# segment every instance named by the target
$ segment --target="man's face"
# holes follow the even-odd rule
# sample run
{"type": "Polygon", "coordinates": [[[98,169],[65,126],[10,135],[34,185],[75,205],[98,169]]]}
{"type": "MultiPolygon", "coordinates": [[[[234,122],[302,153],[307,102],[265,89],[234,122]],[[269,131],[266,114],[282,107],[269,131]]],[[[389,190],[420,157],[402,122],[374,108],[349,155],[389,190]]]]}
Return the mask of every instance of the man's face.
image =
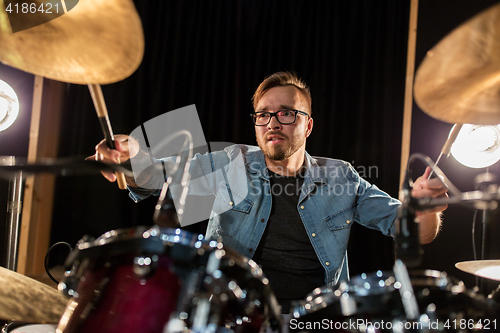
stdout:
{"type": "MultiPolygon", "coordinates": [[[[289,158],[301,148],[305,148],[305,142],[312,129],[312,119],[298,113],[295,123],[283,125],[278,122],[276,117],[272,117],[268,125],[262,126],[255,126],[257,143],[263,152],[269,159],[279,161],[289,158]]],[[[273,87],[266,92],[258,102],[255,112],[263,111],[274,112],[284,109],[300,110],[310,114],[305,98],[296,87],[292,86],[273,87]]]]}

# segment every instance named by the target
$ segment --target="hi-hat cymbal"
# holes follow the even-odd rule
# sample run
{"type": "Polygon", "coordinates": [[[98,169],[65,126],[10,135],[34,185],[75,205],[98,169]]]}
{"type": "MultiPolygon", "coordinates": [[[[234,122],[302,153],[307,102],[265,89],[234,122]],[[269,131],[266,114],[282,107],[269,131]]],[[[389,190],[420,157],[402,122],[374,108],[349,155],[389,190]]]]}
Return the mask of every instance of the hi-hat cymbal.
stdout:
{"type": "Polygon", "coordinates": [[[35,280],[2,267],[0,267],[0,318],[7,320],[14,320],[35,323],[58,323],[66,307],[67,299],[57,290],[35,280]]]}
{"type": "MultiPolygon", "coordinates": [[[[8,17],[3,7],[4,0],[0,0],[0,61],[5,64],[30,73],[59,81],[80,84],[107,84],[123,80],[134,72],[142,61],[144,49],[144,40],[141,21],[131,0],[81,0],[66,13],[55,18],[48,17],[46,13],[37,10],[33,13],[22,13],[20,7],[12,7],[8,17]],[[7,17],[18,26],[32,26],[32,28],[12,33],[7,17]]],[[[37,8],[47,2],[43,0],[33,0],[37,8]]]]}
{"type": "Polygon", "coordinates": [[[458,262],[455,266],[459,269],[465,272],[473,274],[477,276],[500,281],[500,260],[479,260],[475,261],[470,261],[458,262]]]}
{"type": "Polygon", "coordinates": [[[500,3],[477,15],[454,30],[429,51],[417,71],[415,80],[414,91],[415,100],[422,110],[432,117],[449,123],[500,124],[500,3]]]}

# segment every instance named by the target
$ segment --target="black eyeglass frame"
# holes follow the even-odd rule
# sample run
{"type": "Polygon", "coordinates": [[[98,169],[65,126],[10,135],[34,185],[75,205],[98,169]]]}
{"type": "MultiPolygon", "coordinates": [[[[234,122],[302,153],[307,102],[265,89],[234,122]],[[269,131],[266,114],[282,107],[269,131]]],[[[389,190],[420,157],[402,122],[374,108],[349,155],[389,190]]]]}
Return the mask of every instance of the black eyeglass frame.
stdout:
{"type": "Polygon", "coordinates": [[[263,111],[255,112],[250,114],[251,117],[255,126],[267,126],[270,122],[273,116],[276,118],[279,123],[283,125],[287,125],[295,123],[297,119],[297,114],[301,114],[310,118],[311,116],[307,113],[303,111],[291,109],[283,109],[275,112],[271,112],[263,111]],[[288,123],[284,123],[280,121],[277,115],[279,112],[283,112],[284,111],[290,111],[294,112],[295,116],[293,122],[288,123]],[[262,114],[265,113],[270,115],[270,116],[267,123],[263,124],[257,124],[256,121],[256,117],[254,117],[258,114],[262,114]]]}

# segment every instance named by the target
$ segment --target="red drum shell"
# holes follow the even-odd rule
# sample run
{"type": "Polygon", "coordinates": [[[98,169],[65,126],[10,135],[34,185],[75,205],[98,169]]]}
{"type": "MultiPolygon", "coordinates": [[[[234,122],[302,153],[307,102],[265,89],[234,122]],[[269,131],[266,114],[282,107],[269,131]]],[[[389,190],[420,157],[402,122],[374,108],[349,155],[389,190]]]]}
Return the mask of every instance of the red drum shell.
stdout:
{"type": "MultiPolygon", "coordinates": [[[[71,276],[64,281],[63,286],[72,279],[78,281],[75,290],[69,292],[74,295],[58,327],[64,333],[78,333],[82,332],[103,333],[124,333],[128,332],[161,333],[171,314],[176,308],[182,282],[181,274],[176,271],[176,255],[171,252],[178,252],[182,256],[186,255],[197,256],[193,245],[198,240],[197,236],[178,230],[164,230],[161,235],[144,237],[144,233],[150,232],[143,228],[136,228],[107,233],[91,243],[80,244],[78,252],[67,260],[77,265],[75,276],[71,276]],[[151,258],[150,274],[137,274],[137,258],[151,258]],[[161,237],[168,241],[163,241],[161,237]]],[[[196,261],[187,264],[197,265],[196,261]]]]}

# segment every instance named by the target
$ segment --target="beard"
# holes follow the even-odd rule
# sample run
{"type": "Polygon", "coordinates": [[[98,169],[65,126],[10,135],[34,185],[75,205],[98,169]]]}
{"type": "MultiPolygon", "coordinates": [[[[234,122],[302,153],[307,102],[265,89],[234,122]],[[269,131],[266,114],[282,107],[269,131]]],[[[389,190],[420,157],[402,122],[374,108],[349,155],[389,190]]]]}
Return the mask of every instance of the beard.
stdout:
{"type": "Polygon", "coordinates": [[[305,141],[305,137],[298,135],[291,138],[278,131],[270,131],[265,137],[257,138],[258,147],[259,146],[263,152],[265,156],[272,160],[279,161],[285,160],[290,157],[303,145],[305,141]],[[266,145],[268,141],[267,136],[273,134],[280,135],[285,140],[284,144],[270,146],[266,145]]]}

